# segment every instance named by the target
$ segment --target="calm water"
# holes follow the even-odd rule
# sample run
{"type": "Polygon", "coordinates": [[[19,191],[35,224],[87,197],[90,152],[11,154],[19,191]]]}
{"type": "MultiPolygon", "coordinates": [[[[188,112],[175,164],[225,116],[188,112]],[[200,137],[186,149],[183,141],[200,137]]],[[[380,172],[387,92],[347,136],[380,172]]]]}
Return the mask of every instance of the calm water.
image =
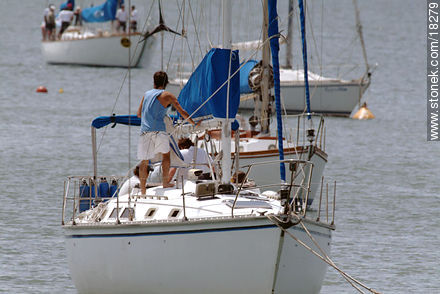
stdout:
{"type": "MultiPolygon", "coordinates": [[[[337,118],[327,118],[327,152],[330,157],[325,171],[328,179],[338,181],[337,211],[332,253],[333,259],[343,270],[383,293],[440,293],[440,236],[439,204],[440,144],[426,142],[425,19],[425,1],[397,0],[360,1],[360,6],[369,60],[371,64],[378,63],[367,97],[370,108],[377,118],[371,121],[359,121],[337,118]]],[[[42,0],[0,0],[0,11],[4,12],[0,24],[0,199],[0,293],[76,293],[68,270],[62,229],[60,225],[63,181],[67,175],[91,173],[90,121],[96,116],[135,111],[142,93],[151,86],[151,74],[161,66],[157,57],[149,66],[132,71],[131,98],[128,108],[128,90],[125,85],[118,100],[117,95],[125,74],[123,69],[47,65],[41,60],[39,27],[43,9],[48,3],[42,0]],[[39,84],[49,88],[49,94],[34,93],[39,84]],[[65,89],[63,94],[57,93],[60,88],[65,89]]],[[[315,31],[317,46],[322,47],[323,64],[330,63],[330,58],[348,49],[354,35],[354,17],[351,0],[325,2],[324,39],[315,31]]],[[[128,145],[135,154],[136,135],[129,146],[127,128],[118,127],[105,137],[100,154],[100,170],[104,173],[122,174],[130,164],[126,152],[128,145]]],[[[357,293],[335,271],[329,268],[321,293],[357,293]]],[[[168,19],[176,19],[172,0],[166,3],[168,19]]],[[[217,20],[216,5],[205,9],[205,16],[217,20]]],[[[243,1],[234,14],[243,15],[251,5],[243,1]]],[[[312,5],[310,13],[320,16],[321,2],[312,5]]],[[[351,61],[361,61],[359,49],[346,53],[353,54],[351,61]]],[[[235,27],[247,26],[251,21],[241,17],[235,27]]],[[[247,31],[243,29],[233,34],[243,36],[247,31]]],[[[320,17],[313,25],[320,29],[320,17]]],[[[160,56],[159,45],[154,55],[160,56]]]]}

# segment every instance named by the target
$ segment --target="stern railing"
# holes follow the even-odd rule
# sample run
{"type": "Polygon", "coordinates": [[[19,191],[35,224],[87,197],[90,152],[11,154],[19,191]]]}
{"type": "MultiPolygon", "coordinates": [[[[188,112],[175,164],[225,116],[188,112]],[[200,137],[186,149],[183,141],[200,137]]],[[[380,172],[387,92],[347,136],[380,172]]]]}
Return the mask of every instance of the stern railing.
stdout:
{"type": "Polygon", "coordinates": [[[114,197],[117,197],[120,187],[126,177],[122,176],[101,176],[97,177],[91,176],[69,176],[64,182],[63,202],[62,209],[62,226],[68,221],[74,221],[79,214],[97,206],[100,202],[105,202],[114,197]],[[67,208],[72,204],[72,210],[67,213],[67,208]]]}

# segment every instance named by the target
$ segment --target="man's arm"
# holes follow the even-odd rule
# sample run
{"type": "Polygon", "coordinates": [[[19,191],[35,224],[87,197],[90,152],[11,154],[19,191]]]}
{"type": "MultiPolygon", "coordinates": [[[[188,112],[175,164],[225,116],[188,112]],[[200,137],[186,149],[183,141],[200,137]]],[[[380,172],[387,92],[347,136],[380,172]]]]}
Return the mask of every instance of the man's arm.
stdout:
{"type": "Polygon", "coordinates": [[[201,123],[196,124],[192,118],[189,118],[189,114],[182,108],[177,99],[172,93],[168,92],[164,92],[161,96],[165,93],[165,97],[164,98],[170,102],[182,116],[184,119],[188,119],[188,123],[189,122],[194,125],[198,125],[201,123]]]}
{"type": "Polygon", "coordinates": [[[177,100],[178,99],[174,99],[174,104],[172,101],[172,104],[176,109],[182,116],[185,119],[187,119],[187,121],[194,125],[198,125],[201,123],[199,122],[196,124],[193,119],[189,117],[189,115],[181,106],[177,100]]]}
{"type": "Polygon", "coordinates": [[[137,117],[141,118],[142,113],[142,109],[144,100],[144,98],[143,96],[139,107],[137,113],[137,117]]]}

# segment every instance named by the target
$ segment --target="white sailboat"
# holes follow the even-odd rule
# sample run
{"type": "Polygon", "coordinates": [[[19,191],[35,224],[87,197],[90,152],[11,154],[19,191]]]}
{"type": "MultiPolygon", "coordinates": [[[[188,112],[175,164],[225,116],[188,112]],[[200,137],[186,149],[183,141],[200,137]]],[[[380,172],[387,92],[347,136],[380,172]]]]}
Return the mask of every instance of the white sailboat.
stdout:
{"type": "Polygon", "coordinates": [[[137,67],[144,56],[148,62],[153,54],[156,37],[152,35],[148,32],[144,33],[134,32],[126,33],[116,32],[112,26],[111,23],[115,18],[117,8],[121,2],[120,0],[107,0],[103,4],[88,8],[83,9],[81,13],[82,20],[86,23],[109,23],[109,30],[98,29],[86,26],[72,26],[68,27],[59,40],[46,40],[41,42],[41,50],[44,60],[50,64],[71,64],[95,66],[129,67],[137,67]]]}
{"type": "MultiPolygon", "coordinates": [[[[65,232],[68,258],[72,278],[79,293],[315,293],[319,293],[326,272],[332,232],[335,224],[325,222],[307,213],[307,201],[314,164],[306,160],[281,160],[251,165],[246,169],[258,169],[270,164],[287,164],[289,173],[286,182],[273,183],[271,192],[261,193],[259,187],[245,180],[235,185],[231,184],[231,158],[224,156],[221,165],[221,179],[213,176],[214,180],[199,180],[197,171],[191,169],[181,188],[149,187],[145,195],[140,195],[139,189],[135,188],[121,196],[103,180],[99,185],[95,158],[95,175],[90,177],[69,177],[65,184],[63,207],[63,228],[65,232]],[[325,262],[313,255],[320,255],[325,262]]],[[[238,81],[231,74],[238,66],[238,59],[231,50],[231,1],[223,1],[224,49],[210,50],[208,60],[217,60],[212,66],[229,64],[224,75],[217,76],[221,94],[216,96],[214,89],[207,90],[210,98],[201,97],[208,107],[216,109],[213,114],[222,125],[222,151],[229,155],[231,124],[239,105],[238,81]]],[[[98,126],[110,123],[135,124],[135,116],[121,118],[113,117],[98,126]]],[[[276,23],[276,1],[270,1],[272,20],[276,23]]],[[[95,133],[93,126],[92,137],[95,133]]]]}

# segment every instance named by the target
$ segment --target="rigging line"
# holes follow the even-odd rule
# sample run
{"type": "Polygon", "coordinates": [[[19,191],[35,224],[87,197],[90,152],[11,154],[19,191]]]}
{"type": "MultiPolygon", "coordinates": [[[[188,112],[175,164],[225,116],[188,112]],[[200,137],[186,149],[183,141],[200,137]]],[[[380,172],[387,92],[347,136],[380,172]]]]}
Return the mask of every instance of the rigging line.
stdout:
{"type": "Polygon", "coordinates": [[[362,31],[362,26],[360,20],[360,12],[359,12],[357,0],[353,0],[354,8],[355,8],[356,24],[357,29],[359,38],[361,43],[364,60],[366,68],[366,72],[365,74],[367,75],[369,71],[369,66],[368,62],[366,49],[362,31]]]}
{"type": "MultiPolygon", "coordinates": [[[[205,26],[203,27],[207,27],[206,20],[205,4],[202,0],[202,2],[200,6],[200,13],[199,17],[198,26],[200,28],[202,28],[202,24],[205,26]]],[[[203,44],[203,47],[205,51],[206,52],[209,50],[206,50],[206,44],[203,44]]],[[[201,59],[203,58],[203,54],[201,51],[201,59]]],[[[203,35],[201,30],[200,35],[203,35]]]]}
{"type": "Polygon", "coordinates": [[[318,53],[319,51],[317,46],[316,39],[314,34],[313,25],[311,19],[310,12],[308,11],[312,9],[308,9],[308,1],[305,1],[306,5],[306,9],[305,10],[307,14],[307,20],[309,25],[309,29],[310,29],[313,41],[314,47],[317,53],[316,52],[317,57],[316,57],[318,60],[318,64],[322,64],[321,55],[320,57],[318,53]]]}
{"type": "MultiPolygon", "coordinates": [[[[214,46],[211,40],[210,35],[211,31],[211,27],[210,22],[206,21],[205,21],[207,29],[206,32],[206,38],[208,42],[209,46],[209,48],[213,48],[214,46]]],[[[208,17],[207,17],[209,21],[213,20],[212,19],[212,3],[210,0],[209,4],[210,3],[208,11],[208,17]]]]}
{"type": "MultiPolygon", "coordinates": [[[[344,272],[331,261],[328,260],[322,256],[321,255],[295,236],[290,232],[286,229],[281,226],[278,222],[273,220],[272,217],[276,219],[275,215],[270,214],[265,216],[279,228],[286,233],[306,249],[326,263],[332,267],[341,274],[345,275],[349,278],[354,282],[363,287],[367,290],[373,293],[377,294],[381,293],[376,291],[375,290],[364,285],[344,272]]],[[[300,219],[299,222],[302,222],[302,219],[300,219]]],[[[361,293],[363,293],[362,290],[361,293]]]]}
{"type": "Polygon", "coordinates": [[[194,71],[195,67],[195,63],[191,49],[191,47],[189,43],[188,38],[185,38],[188,49],[188,52],[190,56],[192,64],[192,71],[194,71]]]}
{"type": "Polygon", "coordinates": [[[201,56],[203,55],[201,47],[200,39],[199,38],[199,34],[198,32],[196,23],[194,17],[191,4],[191,1],[188,1],[189,7],[189,9],[194,26],[195,31],[196,35],[196,37],[198,44],[201,56]]]}
{"type": "MultiPolygon", "coordinates": [[[[124,76],[120,87],[116,96],[116,99],[114,103],[111,111],[110,114],[111,115],[114,113],[115,109],[124,85],[128,75],[128,71],[127,69],[124,76]]],[[[98,144],[96,152],[98,154],[104,138],[106,134],[107,130],[107,126],[105,128],[98,144]]],[[[146,31],[145,30],[147,26],[149,17],[152,10],[152,7],[155,1],[156,0],[153,0],[148,14],[146,19],[145,20],[142,31],[146,31]]],[[[129,60],[129,67],[131,64],[132,60],[135,56],[137,54],[135,54],[140,43],[138,40],[133,55],[130,57],[133,58],[129,60]]],[[[141,37],[143,36],[139,36],[139,40],[141,37]]]]}
{"type": "MultiPolygon", "coordinates": [[[[308,236],[319,250],[324,257],[330,262],[334,264],[336,267],[336,265],[325,252],[319,245],[316,240],[311,234],[302,221],[299,222],[308,236]]],[[[350,279],[345,272],[344,274],[341,274],[345,280],[349,283],[361,293],[364,293],[358,286],[354,284],[354,281],[350,280],[350,279]]]]}
{"type": "Polygon", "coordinates": [[[323,75],[323,66],[322,68],[323,60],[323,49],[324,45],[323,40],[324,31],[323,27],[324,19],[324,1],[322,1],[321,4],[321,45],[320,47],[321,51],[320,56],[321,54],[320,74],[322,77],[323,75]]]}
{"type": "MultiPolygon", "coordinates": [[[[222,15],[222,9],[218,9],[218,15],[217,24],[221,24],[222,23],[221,19],[222,15]]],[[[220,44],[220,40],[221,36],[220,31],[222,30],[218,29],[220,30],[217,30],[217,40],[216,44],[220,44]]]]}
{"type": "MultiPolygon", "coordinates": [[[[181,44],[180,52],[179,65],[178,75],[181,81],[183,78],[183,65],[185,61],[185,55],[186,51],[184,45],[184,39],[181,39],[181,41],[180,46],[181,44]]],[[[182,13],[181,11],[182,19],[182,31],[186,30],[185,29],[185,0],[183,0],[182,3],[182,13]]]]}
{"type": "MultiPolygon", "coordinates": [[[[177,35],[175,34],[173,34],[173,39],[171,49],[168,60],[166,68],[166,72],[168,72],[170,63],[171,62],[171,58],[174,48],[175,42],[177,35]]],[[[179,16],[177,22],[175,31],[178,31],[179,26],[181,18],[181,8],[178,2],[178,0],[176,0],[176,4],[178,8],[179,12],[179,16]]],[[[182,37],[186,38],[185,37],[185,36],[182,28],[182,37]]]]}

